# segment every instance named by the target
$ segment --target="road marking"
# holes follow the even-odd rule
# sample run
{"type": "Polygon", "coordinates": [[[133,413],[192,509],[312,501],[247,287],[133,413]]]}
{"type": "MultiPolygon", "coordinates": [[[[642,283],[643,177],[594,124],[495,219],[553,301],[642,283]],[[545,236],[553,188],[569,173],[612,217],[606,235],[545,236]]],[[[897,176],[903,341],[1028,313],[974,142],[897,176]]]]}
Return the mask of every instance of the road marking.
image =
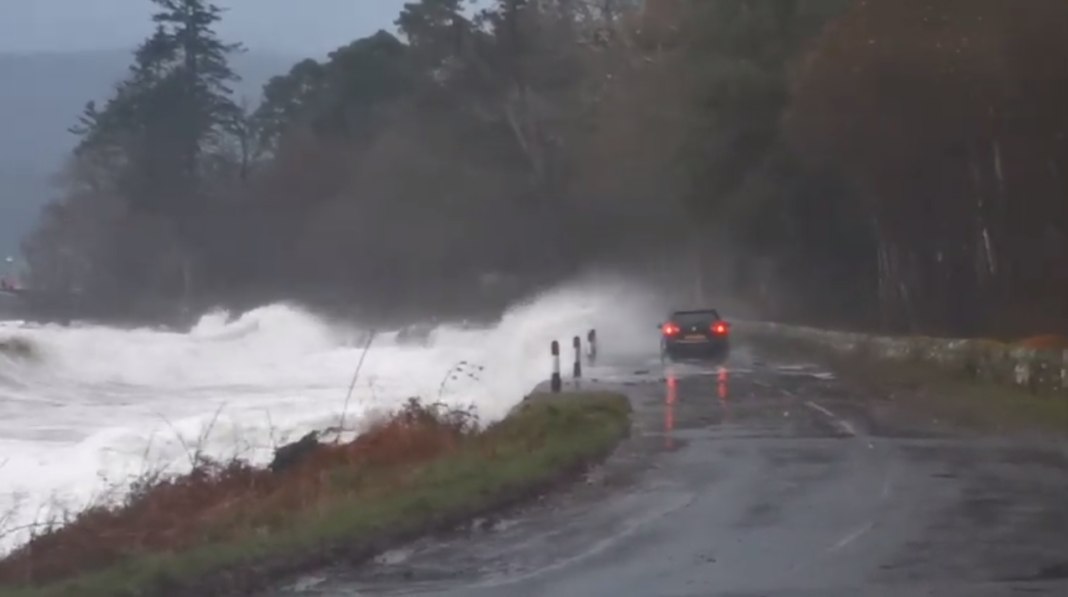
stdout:
{"type": "MultiPolygon", "coordinates": [[[[578,553],[550,563],[541,567],[511,576],[481,580],[462,586],[467,589],[476,589],[507,586],[530,580],[558,570],[565,569],[575,564],[609,551],[624,539],[642,530],[648,525],[675,512],[687,508],[697,500],[698,493],[689,492],[676,495],[673,500],[669,495],[667,501],[659,507],[635,518],[631,518],[621,529],[587,547],[578,553]]],[[[545,538],[552,539],[554,532],[551,530],[535,538],[545,538]]]]}
{"type": "Polygon", "coordinates": [[[875,525],[874,522],[868,522],[855,530],[844,537],[837,543],[827,550],[829,553],[833,553],[842,549],[855,541],[865,534],[873,529],[875,525]]]}
{"type": "Polygon", "coordinates": [[[886,499],[889,495],[891,491],[892,486],[891,477],[888,471],[884,476],[884,479],[881,494],[881,499],[886,499]]]}
{"type": "Polygon", "coordinates": [[[806,561],[796,564],[790,568],[789,573],[795,573],[809,567],[822,561],[856,541],[875,528],[875,522],[871,521],[860,526],[846,535],[836,543],[821,553],[815,555],[806,561]]]}
{"type": "Polygon", "coordinates": [[[847,434],[854,437],[858,436],[857,431],[852,424],[838,416],[830,410],[820,404],[806,400],[805,406],[822,414],[829,418],[833,424],[847,434]]]}

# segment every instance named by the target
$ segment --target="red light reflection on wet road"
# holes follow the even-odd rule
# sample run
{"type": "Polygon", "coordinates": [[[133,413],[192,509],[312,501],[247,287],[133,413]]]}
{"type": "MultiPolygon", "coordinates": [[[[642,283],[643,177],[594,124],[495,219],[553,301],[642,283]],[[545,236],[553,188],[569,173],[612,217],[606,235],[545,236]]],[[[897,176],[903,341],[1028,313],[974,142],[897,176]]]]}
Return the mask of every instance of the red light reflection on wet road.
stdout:
{"type": "Polygon", "coordinates": [[[728,369],[724,367],[720,367],[717,376],[717,393],[722,411],[722,422],[729,422],[731,418],[731,402],[729,398],[729,373],[728,369]]]}
{"type": "MultiPolygon", "coordinates": [[[[673,370],[668,369],[665,373],[665,379],[666,387],[664,403],[664,426],[665,448],[673,449],[675,445],[673,434],[675,427],[675,408],[678,398],[678,378],[673,370]]],[[[729,397],[729,369],[720,366],[716,375],[716,393],[723,415],[723,421],[729,421],[731,413],[731,405],[729,397]]]]}
{"type": "Polygon", "coordinates": [[[675,420],[675,405],[677,398],[677,379],[672,371],[668,371],[666,377],[665,416],[664,424],[665,438],[665,448],[671,449],[674,448],[674,442],[673,435],[675,420]]]}

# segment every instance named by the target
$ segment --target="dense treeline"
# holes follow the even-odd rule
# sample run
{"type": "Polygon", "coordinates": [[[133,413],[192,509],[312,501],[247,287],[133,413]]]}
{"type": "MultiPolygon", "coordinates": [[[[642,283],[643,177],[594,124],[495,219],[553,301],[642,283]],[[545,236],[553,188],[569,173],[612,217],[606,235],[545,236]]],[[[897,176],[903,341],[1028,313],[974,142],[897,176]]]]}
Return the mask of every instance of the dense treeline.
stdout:
{"type": "Polygon", "coordinates": [[[1068,278],[1059,271],[1068,255],[1064,95],[1068,93],[1068,4],[1054,0],[1028,0],[1026,9],[1001,0],[503,0],[471,16],[463,0],[410,1],[396,21],[398,36],[383,31],[339,49],[323,62],[305,60],[269,83],[258,106],[237,105],[226,87],[235,80],[226,59],[241,48],[216,37],[211,28],[222,14],[206,0],[151,0],[159,6],[154,32],[137,51],[129,75],[103,105],[90,104],[77,128],[81,143],[64,171],[64,193],[45,212],[24,250],[38,287],[79,291],[96,301],[129,308],[131,301],[241,302],[286,298],[353,303],[372,310],[437,309],[501,298],[592,264],[641,264],[652,271],[671,263],[679,282],[742,298],[770,315],[816,322],[959,334],[1022,333],[1067,327],[1068,278]]]}
{"type": "Polygon", "coordinates": [[[790,115],[794,143],[818,164],[831,165],[850,183],[854,200],[864,211],[855,225],[867,227],[875,249],[868,257],[876,264],[876,291],[883,318],[891,326],[963,333],[996,332],[1068,331],[1068,277],[1064,272],[1068,249],[1068,139],[1065,135],[1068,103],[1068,3],[1043,0],[1014,5],[996,0],[861,1],[820,39],[797,74],[797,88],[790,115]]]}

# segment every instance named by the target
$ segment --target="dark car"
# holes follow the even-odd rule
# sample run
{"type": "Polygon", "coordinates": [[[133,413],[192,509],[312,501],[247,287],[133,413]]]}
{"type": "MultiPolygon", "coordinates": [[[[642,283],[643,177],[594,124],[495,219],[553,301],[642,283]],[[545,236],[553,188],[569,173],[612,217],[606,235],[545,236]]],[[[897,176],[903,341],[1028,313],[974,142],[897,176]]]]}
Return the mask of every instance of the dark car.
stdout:
{"type": "Polygon", "coordinates": [[[730,328],[728,323],[722,319],[717,311],[713,309],[677,311],[670,313],[666,321],[658,326],[661,332],[660,352],[662,361],[703,360],[722,360],[728,356],[730,347],[729,342],[730,328]]]}

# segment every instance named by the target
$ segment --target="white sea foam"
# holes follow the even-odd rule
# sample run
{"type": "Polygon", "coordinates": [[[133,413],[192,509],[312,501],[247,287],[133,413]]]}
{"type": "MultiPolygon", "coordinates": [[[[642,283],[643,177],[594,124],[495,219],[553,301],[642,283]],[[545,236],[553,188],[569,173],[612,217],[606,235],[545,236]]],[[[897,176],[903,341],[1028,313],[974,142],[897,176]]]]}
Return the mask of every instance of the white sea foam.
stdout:
{"type": "MultiPolygon", "coordinates": [[[[29,522],[54,503],[76,508],[98,495],[102,487],[120,484],[149,467],[180,471],[189,465],[188,448],[197,444],[206,454],[221,457],[237,454],[261,463],[270,458],[275,443],[337,422],[346,408],[345,420],[353,424],[374,411],[391,408],[414,396],[476,407],[483,420],[498,419],[549,373],[548,344],[555,339],[569,352],[571,337],[597,327],[604,351],[649,351],[652,326],[658,321],[655,301],[639,287],[617,280],[599,280],[563,286],[512,308],[494,328],[476,330],[447,325],[435,329],[425,345],[398,344],[395,332],[383,331],[375,337],[350,401],[345,397],[368,330],[324,321],[293,305],[270,305],[242,314],[208,313],[187,333],[143,329],[129,330],[95,326],[25,326],[15,321],[0,325],[0,339],[20,338],[35,347],[33,359],[0,353],[0,518],[17,508],[17,517],[4,526],[29,522]],[[458,375],[447,375],[462,361],[468,364],[458,375]]],[[[20,539],[16,534],[0,541],[0,549],[20,539]]]]}

